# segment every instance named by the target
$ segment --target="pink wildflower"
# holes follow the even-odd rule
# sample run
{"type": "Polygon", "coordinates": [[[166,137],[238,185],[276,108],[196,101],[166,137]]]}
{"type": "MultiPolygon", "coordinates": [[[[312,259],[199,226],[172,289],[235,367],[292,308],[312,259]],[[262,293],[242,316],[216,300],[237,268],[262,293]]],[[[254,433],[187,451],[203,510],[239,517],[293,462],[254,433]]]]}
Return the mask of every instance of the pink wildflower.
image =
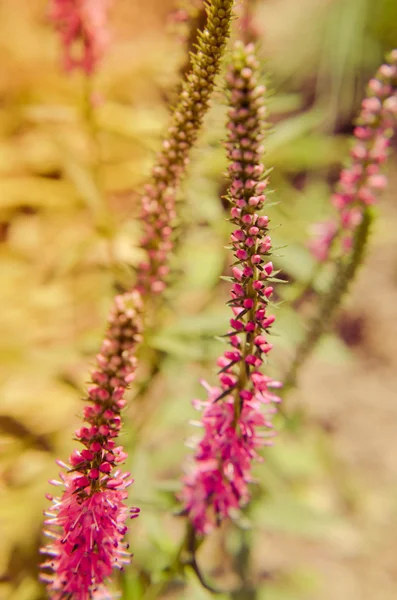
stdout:
{"type": "Polygon", "coordinates": [[[350,165],[342,170],[336,192],[332,197],[332,202],[338,213],[336,219],[320,224],[315,231],[317,235],[310,243],[310,249],[317,260],[322,263],[329,258],[331,246],[340,234],[342,249],[348,250],[351,246],[354,232],[362,219],[362,213],[366,206],[376,203],[378,192],[385,188],[388,179],[381,172],[381,167],[387,159],[387,153],[393,131],[396,125],[397,113],[397,49],[390,52],[389,63],[381,66],[375,76],[368,84],[367,96],[362,102],[361,110],[354,133],[354,144],[350,153],[350,165]]]}
{"type": "Polygon", "coordinates": [[[141,301],[137,292],[117,296],[110,314],[108,332],[96,360],[97,368],[92,374],[93,385],[88,390],[88,403],[83,412],[86,424],[75,432],[77,440],[85,447],[81,450],[74,450],[69,459],[69,465],[57,463],[67,471],[60,474],[61,481],[51,481],[55,486],[62,486],[64,490],[60,498],[48,497],[54,502],[45,522],[50,527],[45,533],[54,541],[42,549],[42,553],[50,557],[41,567],[51,572],[43,573],[41,579],[47,583],[50,597],[55,600],[86,600],[106,591],[105,583],[115,567],[120,568],[130,560],[123,540],[127,530],[126,519],[137,517],[140,509],[127,507],[123,502],[127,497],[127,488],[132,482],[128,473],[122,473],[119,468],[127,456],[122,447],[115,444],[121,427],[120,411],[125,405],[124,392],[133,379],[136,366],[135,349],[141,338],[141,325],[140,321],[141,301]]]}
{"type": "Polygon", "coordinates": [[[60,34],[64,52],[63,63],[66,71],[70,71],[76,68],[80,68],[88,74],[93,73],[106,51],[109,42],[108,19],[108,12],[111,0],[52,0],[50,17],[60,34]]]}
{"type": "Polygon", "coordinates": [[[269,218],[258,215],[266,200],[267,180],[264,176],[261,162],[263,133],[264,101],[264,88],[257,85],[256,76],[258,65],[252,44],[245,46],[238,42],[235,48],[233,62],[227,76],[230,92],[230,101],[227,148],[229,160],[231,216],[231,221],[235,227],[231,239],[236,262],[232,270],[233,278],[230,304],[233,314],[229,334],[229,347],[218,360],[219,372],[219,387],[207,386],[208,396],[205,402],[195,404],[203,408],[202,423],[204,434],[195,451],[194,464],[183,480],[184,486],[180,494],[184,509],[197,532],[205,535],[225,518],[233,516],[250,498],[248,484],[252,479],[251,472],[253,460],[258,458],[257,449],[268,443],[272,425],[269,419],[275,410],[274,404],[280,400],[271,390],[282,385],[262,374],[260,369],[271,347],[267,335],[275,317],[268,314],[268,303],[273,291],[271,284],[275,274],[272,262],[268,260],[271,249],[271,241],[267,229],[269,218]]]}

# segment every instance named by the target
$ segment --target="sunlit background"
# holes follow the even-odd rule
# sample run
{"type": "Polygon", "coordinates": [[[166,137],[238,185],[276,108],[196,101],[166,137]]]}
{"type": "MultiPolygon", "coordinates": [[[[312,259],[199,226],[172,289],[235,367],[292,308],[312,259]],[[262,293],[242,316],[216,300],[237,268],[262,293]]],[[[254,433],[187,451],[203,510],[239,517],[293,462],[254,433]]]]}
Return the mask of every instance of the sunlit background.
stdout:
{"type": "MultiPolygon", "coordinates": [[[[47,506],[48,479],[57,475],[56,457],[65,460],[74,447],[73,433],[78,425],[84,389],[103,331],[113,293],[133,282],[133,268],[142,257],[137,246],[139,234],[139,197],[161,143],[186,59],[185,29],[173,17],[177,0],[114,0],[111,11],[112,43],[89,88],[84,74],[62,72],[60,41],[49,20],[46,0],[0,0],[0,436],[0,599],[39,600],[46,596],[37,578],[43,511],[47,506]],[[87,97],[95,97],[94,115],[89,115],[87,97]]],[[[228,592],[218,597],[246,600],[395,600],[397,593],[397,321],[397,160],[394,146],[388,170],[391,182],[379,205],[366,260],[330,332],[300,374],[299,387],[284,400],[289,423],[280,420],[275,447],[266,450],[266,461],[256,467],[255,499],[238,525],[226,525],[203,544],[198,555],[201,568],[215,586],[228,592]]],[[[281,378],[303,331],[316,290],[311,290],[300,312],[289,302],[309,278],[314,262],[306,247],[310,225],[330,214],[329,192],[349,151],[349,136],[367,82],[382,61],[385,52],[397,46],[397,2],[393,0],[261,0],[251,3],[264,79],[273,91],[269,103],[272,125],[266,144],[266,166],[275,168],[270,177],[276,203],[269,209],[277,251],[276,263],[290,283],[277,291],[283,303],[278,311],[270,373],[281,378]]],[[[180,197],[180,224],[172,284],[149,341],[136,388],[130,391],[122,443],[130,450],[129,467],[135,479],[129,499],[143,511],[129,530],[133,561],[119,582],[124,600],[152,599],[150,582],[158,581],[174,556],[183,528],[175,499],[194,412],[190,400],[204,396],[198,381],[204,377],[213,383],[220,343],[214,339],[228,328],[227,284],[220,280],[230,262],[225,248],[230,230],[221,196],[225,190],[224,120],[225,102],[221,76],[180,197]]],[[[211,597],[189,573],[186,582],[174,581],[159,597],[199,600],[211,597]]],[[[232,37],[240,33],[236,21],[232,37]]]]}

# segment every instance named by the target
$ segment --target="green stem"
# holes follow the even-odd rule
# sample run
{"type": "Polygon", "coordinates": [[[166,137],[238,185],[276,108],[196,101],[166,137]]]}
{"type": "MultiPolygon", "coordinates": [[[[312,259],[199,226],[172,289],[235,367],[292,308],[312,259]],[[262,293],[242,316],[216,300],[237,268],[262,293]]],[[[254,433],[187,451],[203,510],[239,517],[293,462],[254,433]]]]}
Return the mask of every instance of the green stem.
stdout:
{"type": "Polygon", "coordinates": [[[350,283],[352,282],[363,259],[368,239],[370,226],[373,219],[373,216],[369,208],[365,208],[363,212],[363,217],[362,221],[356,230],[353,242],[353,247],[347,261],[340,260],[337,266],[335,275],[327,293],[322,298],[317,315],[312,320],[310,324],[305,338],[299,345],[296,351],[295,356],[289,369],[284,379],[283,394],[284,396],[290,389],[295,387],[299,370],[313,351],[322,336],[328,328],[333,318],[335,313],[348,289],[350,283]]]}
{"type": "Polygon", "coordinates": [[[202,586],[213,593],[217,593],[217,590],[213,589],[204,579],[198,566],[196,559],[196,552],[204,539],[198,539],[195,531],[191,523],[187,520],[185,535],[177,551],[174,559],[165,571],[163,579],[150,587],[143,596],[143,600],[155,600],[167,587],[172,577],[183,573],[187,567],[191,567],[198,578],[202,586]]]}

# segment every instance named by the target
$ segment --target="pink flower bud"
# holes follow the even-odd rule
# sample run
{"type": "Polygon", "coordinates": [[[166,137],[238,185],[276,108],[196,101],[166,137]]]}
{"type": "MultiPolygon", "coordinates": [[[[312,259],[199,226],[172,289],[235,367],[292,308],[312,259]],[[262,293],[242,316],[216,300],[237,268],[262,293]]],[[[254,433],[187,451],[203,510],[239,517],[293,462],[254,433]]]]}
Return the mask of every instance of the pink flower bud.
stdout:
{"type": "Polygon", "coordinates": [[[226,351],[225,353],[225,357],[230,360],[234,362],[238,362],[240,360],[241,356],[241,352],[237,351],[226,351]]]}
{"type": "Polygon", "coordinates": [[[102,447],[100,443],[98,442],[93,442],[90,446],[90,450],[94,453],[100,452],[102,449],[102,447]]]}
{"type": "Polygon", "coordinates": [[[233,276],[236,280],[241,281],[242,281],[243,275],[243,271],[237,267],[233,267],[232,270],[233,276]]]}
{"type": "Polygon", "coordinates": [[[257,362],[257,357],[256,357],[253,355],[249,355],[245,358],[245,362],[248,364],[255,366],[257,362]]]}
{"type": "Polygon", "coordinates": [[[257,226],[261,228],[264,228],[268,226],[268,224],[269,220],[267,216],[260,216],[257,221],[257,226]]]}
{"type": "Polygon", "coordinates": [[[246,234],[241,230],[237,230],[232,233],[232,238],[237,241],[242,242],[246,239],[246,234]]]}
{"type": "Polygon", "coordinates": [[[267,286],[269,287],[266,287],[264,291],[264,295],[268,298],[272,295],[273,291],[273,287],[271,286],[267,286]]]}
{"type": "Polygon", "coordinates": [[[99,469],[101,472],[109,474],[112,470],[112,466],[110,463],[106,462],[105,462],[100,465],[99,469]]]}
{"type": "Polygon", "coordinates": [[[254,307],[254,303],[253,299],[249,298],[246,298],[243,303],[244,308],[248,309],[249,310],[254,307]]]}
{"type": "Polygon", "coordinates": [[[263,269],[265,273],[269,276],[272,274],[273,270],[273,264],[272,262],[268,262],[268,263],[264,265],[263,269]]]}
{"type": "Polygon", "coordinates": [[[242,297],[246,294],[245,293],[243,286],[239,284],[234,284],[232,287],[232,292],[238,297],[242,297]]]}
{"type": "Polygon", "coordinates": [[[245,260],[248,258],[248,255],[247,251],[243,249],[239,249],[238,251],[237,249],[236,255],[237,259],[244,261],[245,260]]]}
{"type": "Polygon", "coordinates": [[[270,315],[265,319],[263,320],[262,325],[263,329],[265,329],[267,328],[274,323],[275,319],[275,317],[274,315],[270,315]]]}
{"type": "Polygon", "coordinates": [[[238,320],[232,319],[231,318],[230,323],[231,327],[237,331],[242,331],[244,328],[244,326],[242,322],[238,320]]]}
{"type": "Polygon", "coordinates": [[[372,188],[378,190],[383,190],[386,188],[387,184],[387,178],[385,175],[379,174],[374,174],[376,175],[371,175],[368,179],[368,185],[372,188]]]}

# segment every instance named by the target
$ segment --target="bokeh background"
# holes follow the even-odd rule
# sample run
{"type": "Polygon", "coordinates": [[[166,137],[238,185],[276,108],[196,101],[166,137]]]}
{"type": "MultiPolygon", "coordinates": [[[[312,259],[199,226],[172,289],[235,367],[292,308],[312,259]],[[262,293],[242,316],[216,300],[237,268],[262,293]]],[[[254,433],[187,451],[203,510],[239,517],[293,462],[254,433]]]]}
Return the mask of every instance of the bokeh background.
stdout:
{"type": "MultiPolygon", "coordinates": [[[[62,73],[59,41],[49,22],[46,0],[0,0],[0,521],[0,599],[37,600],[46,597],[37,577],[43,511],[47,505],[48,480],[57,474],[56,458],[66,459],[73,447],[72,434],[78,424],[84,387],[104,329],[107,311],[115,291],[133,280],[133,267],[139,260],[139,198],[163,134],[186,57],[183,28],[172,19],[175,0],[114,0],[111,13],[113,41],[89,91],[82,73],[62,73]],[[87,109],[87,94],[95,93],[94,116],[87,109]]],[[[253,504],[238,525],[228,525],[209,538],[199,551],[199,562],[211,582],[228,592],[218,597],[239,600],[395,600],[397,593],[397,239],[397,162],[395,144],[389,166],[390,187],[380,203],[365,263],[333,327],[301,373],[298,387],[284,401],[289,420],[279,419],[277,441],[257,470],[253,504]]],[[[275,244],[284,247],[275,259],[289,285],[282,286],[270,373],[282,378],[319,292],[327,281],[327,272],[308,292],[298,311],[291,300],[310,277],[313,261],[306,248],[309,225],[330,215],[329,192],[348,153],[352,124],[368,80],[381,62],[384,52],[397,46],[397,1],[388,0],[259,0],[252,3],[265,75],[274,93],[268,102],[273,126],[267,141],[266,165],[271,166],[275,205],[269,207],[275,244]]],[[[177,506],[174,499],[194,415],[190,399],[202,396],[199,378],[214,379],[214,360],[222,346],[213,338],[227,328],[227,286],[219,277],[228,271],[227,240],[229,229],[221,196],[225,189],[223,149],[225,106],[221,78],[180,197],[180,224],[173,282],[152,330],[136,388],[131,390],[122,442],[130,451],[129,467],[136,481],[130,492],[131,502],[143,509],[140,518],[131,524],[132,565],[119,581],[125,600],[154,598],[152,582],[159,581],[174,555],[183,531],[183,521],[172,515],[177,506]]],[[[190,574],[185,581],[174,581],[159,597],[204,599],[211,597],[190,574]]]]}

